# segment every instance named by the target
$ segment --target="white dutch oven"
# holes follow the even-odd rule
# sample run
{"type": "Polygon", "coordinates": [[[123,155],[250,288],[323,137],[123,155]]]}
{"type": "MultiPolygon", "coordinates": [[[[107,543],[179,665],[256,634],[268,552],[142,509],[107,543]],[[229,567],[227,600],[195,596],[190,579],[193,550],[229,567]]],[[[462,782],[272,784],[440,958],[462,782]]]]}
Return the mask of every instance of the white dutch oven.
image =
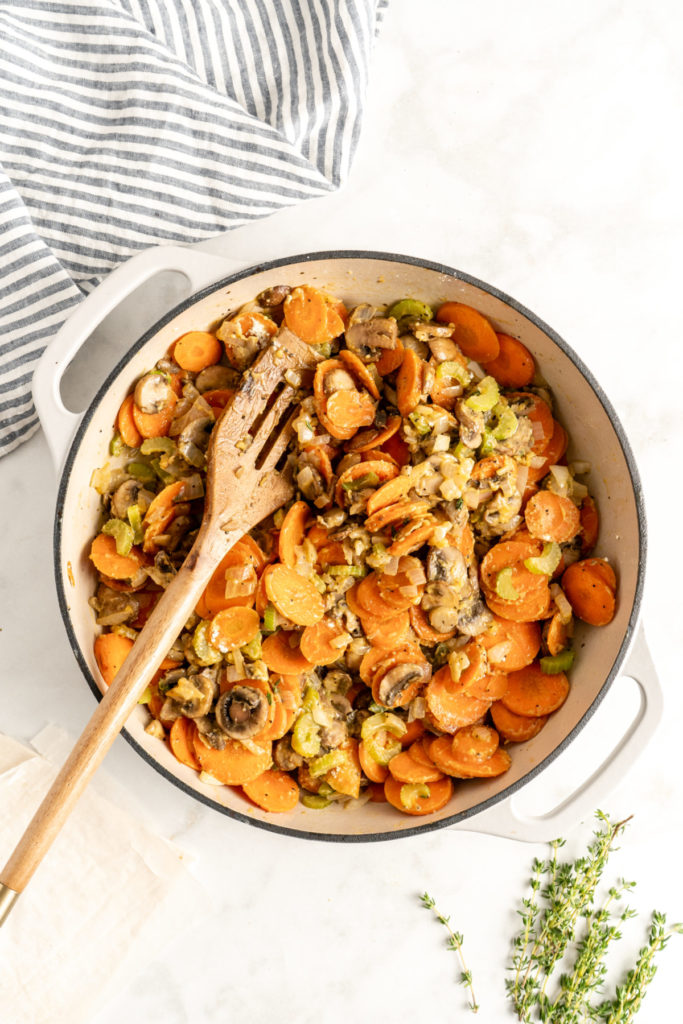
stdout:
{"type": "Polygon", "coordinates": [[[329,808],[321,812],[300,806],[289,815],[270,815],[252,806],[233,789],[202,784],[196,773],[177,762],[163,742],[146,735],[147,713],[141,706],[131,717],[125,729],[126,738],[144,758],[173,783],[202,802],[238,820],[294,836],[345,841],[365,841],[400,837],[452,825],[536,842],[554,837],[596,807],[609,788],[623,777],[652,734],[661,714],[661,695],[643,637],[636,634],[645,570],[645,521],[638,475],[630,448],[614,410],[594,378],[567,344],[530,312],[494,288],[448,267],[402,256],[369,252],[323,252],[276,261],[226,276],[227,265],[217,257],[175,246],[146,250],[110,275],[78,308],[43,355],[34,379],[35,402],[54,457],[61,471],[54,532],[56,582],[62,615],[74,654],[96,697],[104,687],[93,654],[93,642],[98,629],[88,602],[96,582],[87,551],[97,526],[100,498],[89,485],[92,470],[105,462],[116,412],[137,377],[154,365],[173,340],[188,330],[205,330],[270,285],[308,282],[338,296],[350,306],[360,301],[382,304],[410,295],[436,305],[452,299],[477,307],[497,328],[522,340],[533,353],[556,398],[558,416],[568,427],[573,446],[569,453],[592,460],[593,468],[588,483],[601,511],[599,553],[613,561],[620,579],[615,619],[604,629],[578,628],[575,643],[579,655],[572,671],[570,696],[540,734],[528,743],[512,746],[512,768],[500,778],[457,784],[450,804],[437,814],[422,819],[400,814],[387,804],[368,804],[357,809],[329,808]],[[125,353],[82,416],[66,411],[59,393],[63,371],[100,321],[139,285],[167,269],[187,275],[193,296],[172,310],[125,353]],[[634,721],[615,749],[606,752],[602,767],[552,813],[536,817],[521,815],[515,805],[515,793],[549,764],[578,735],[620,673],[637,680],[641,703],[634,721]]]}

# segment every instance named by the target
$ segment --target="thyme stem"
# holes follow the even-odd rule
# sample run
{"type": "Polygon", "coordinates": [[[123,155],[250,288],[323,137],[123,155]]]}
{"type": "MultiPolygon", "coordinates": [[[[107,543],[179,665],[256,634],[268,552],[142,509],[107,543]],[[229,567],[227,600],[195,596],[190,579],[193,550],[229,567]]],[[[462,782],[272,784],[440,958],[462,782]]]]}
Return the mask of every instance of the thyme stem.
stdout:
{"type": "Polygon", "coordinates": [[[460,983],[466,987],[469,993],[468,1004],[473,1013],[477,1013],[479,1009],[474,992],[471,972],[467,968],[464,958],[462,946],[463,942],[462,934],[454,932],[450,926],[450,917],[442,914],[438,909],[433,898],[426,892],[421,895],[420,900],[425,909],[433,911],[437,919],[445,928],[448,933],[447,948],[457,953],[461,968],[460,983]]]}

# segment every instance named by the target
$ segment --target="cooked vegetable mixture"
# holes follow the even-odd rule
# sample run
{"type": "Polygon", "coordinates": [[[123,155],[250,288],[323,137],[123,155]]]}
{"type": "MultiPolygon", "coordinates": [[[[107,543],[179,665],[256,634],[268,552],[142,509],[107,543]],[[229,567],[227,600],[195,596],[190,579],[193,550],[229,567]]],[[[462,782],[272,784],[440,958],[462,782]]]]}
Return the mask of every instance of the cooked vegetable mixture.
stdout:
{"type": "Polygon", "coordinates": [[[326,807],[336,801],[386,801],[411,816],[437,812],[453,797],[453,781],[498,776],[511,766],[510,745],[531,740],[568,696],[574,616],[594,626],[609,624],[615,611],[616,575],[606,560],[591,556],[598,534],[598,512],[581,478],[589,463],[566,460],[567,432],[553,416],[551,396],[524,344],[496,330],[479,311],[450,301],[434,311],[420,300],[404,297],[388,308],[346,305],[310,286],[270,288],[224,320],[214,333],[194,331],[183,335],[122,401],[111,446],[112,461],[94,473],[92,483],[102,496],[104,520],[89,552],[100,582],[91,603],[102,629],[94,648],[105,683],[111,683],[155,603],[184,560],[201,523],[208,439],[243,376],[283,323],[319,352],[317,369],[287,381],[301,390],[288,457],[297,490],[293,501],[240,540],[226,555],[142,699],[151,713],[147,732],[168,743],[176,758],[209,782],[239,787],[245,798],[269,812],[326,807]]]}

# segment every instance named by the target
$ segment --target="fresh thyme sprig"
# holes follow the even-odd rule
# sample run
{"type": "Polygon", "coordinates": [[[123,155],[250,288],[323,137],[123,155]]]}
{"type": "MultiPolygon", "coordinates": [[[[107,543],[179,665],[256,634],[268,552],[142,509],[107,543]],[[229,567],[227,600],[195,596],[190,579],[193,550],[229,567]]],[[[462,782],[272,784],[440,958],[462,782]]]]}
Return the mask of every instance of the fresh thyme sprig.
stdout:
{"type": "Polygon", "coordinates": [[[460,983],[468,989],[469,995],[468,1004],[473,1013],[477,1013],[479,1008],[474,992],[471,973],[468,969],[465,962],[462,948],[463,940],[462,934],[453,931],[450,926],[450,917],[442,914],[436,906],[435,901],[426,891],[420,898],[423,906],[428,910],[433,911],[437,919],[446,929],[448,933],[447,948],[457,953],[461,968],[460,983]]]}

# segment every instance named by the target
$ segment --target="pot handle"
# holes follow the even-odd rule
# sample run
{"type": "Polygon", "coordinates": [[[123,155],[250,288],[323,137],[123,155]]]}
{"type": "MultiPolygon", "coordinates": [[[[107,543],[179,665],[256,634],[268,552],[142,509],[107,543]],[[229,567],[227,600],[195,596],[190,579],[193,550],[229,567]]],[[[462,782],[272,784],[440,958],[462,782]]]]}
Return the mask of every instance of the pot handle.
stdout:
{"type": "Polygon", "coordinates": [[[82,413],[72,413],[64,406],[61,396],[60,387],[63,374],[80,349],[103,319],[134,290],[152,277],[164,271],[177,271],[189,280],[190,294],[238,269],[236,262],[197,249],[178,246],[157,246],[145,250],[125,262],[108,275],[99,286],[76,307],[44,351],[35,370],[32,384],[34,401],[56,468],[60,469],[82,413]]]}
{"type": "Polygon", "coordinates": [[[516,806],[514,795],[452,827],[464,831],[478,832],[526,842],[548,842],[570,831],[580,820],[591,816],[606,796],[625,776],[654,734],[662,715],[662,691],[641,625],[636,633],[633,645],[621,674],[632,677],[639,686],[640,705],[633,721],[614,749],[586,781],[559,805],[548,813],[537,816],[520,813],[516,806]]]}

